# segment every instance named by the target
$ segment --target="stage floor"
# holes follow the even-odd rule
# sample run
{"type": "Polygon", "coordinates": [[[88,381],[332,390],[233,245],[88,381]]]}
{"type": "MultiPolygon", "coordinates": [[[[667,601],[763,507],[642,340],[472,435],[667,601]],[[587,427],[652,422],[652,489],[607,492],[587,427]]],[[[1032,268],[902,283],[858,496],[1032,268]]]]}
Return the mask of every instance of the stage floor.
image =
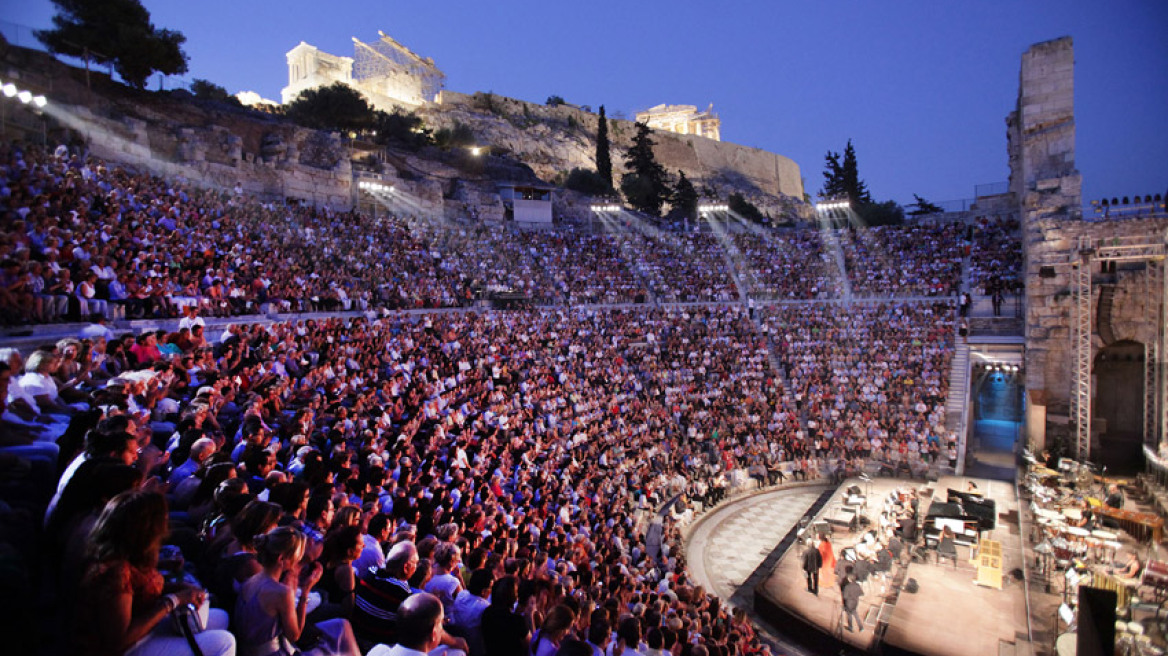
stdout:
{"type": "MultiPolygon", "coordinates": [[[[980,656],[999,653],[1000,644],[1026,641],[1026,604],[1024,586],[1009,574],[1023,565],[1018,524],[1018,504],[1012,483],[950,476],[932,484],[932,497],[944,498],[947,487],[965,491],[968,480],[974,480],[984,495],[995,500],[998,517],[996,529],[982,536],[1002,543],[1003,583],[1002,590],[976,585],[976,566],[969,561],[970,549],[959,545],[956,568],[951,562],[910,563],[904,579],[915,578],[920,588],[916,594],[901,592],[891,607],[883,609],[888,622],[882,643],[907,652],[951,656],[980,656]]],[[[801,565],[802,547],[791,547],[758,591],[777,605],[827,634],[862,650],[870,649],[891,581],[886,586],[873,579],[860,603],[859,615],[866,620],[863,632],[847,632],[841,625],[842,603],[839,587],[821,585],[819,596],[807,592],[801,565]]],[[[892,479],[876,479],[867,484],[849,479],[824,507],[816,520],[833,512],[847,485],[871,486],[867,515],[875,527],[883,500],[894,488],[925,488],[923,482],[892,479]]],[[[862,532],[851,533],[837,526],[832,537],[836,555],[856,542],[862,532]]],[[[930,497],[920,497],[920,511],[925,513],[930,503],[930,497]]]]}
{"type": "Polygon", "coordinates": [[[829,487],[822,484],[769,490],[721,505],[700,518],[689,534],[687,558],[691,575],[697,581],[733,606],[739,605],[740,592],[752,596],[753,585],[744,590],[752,574],[815,502],[829,487]]]}

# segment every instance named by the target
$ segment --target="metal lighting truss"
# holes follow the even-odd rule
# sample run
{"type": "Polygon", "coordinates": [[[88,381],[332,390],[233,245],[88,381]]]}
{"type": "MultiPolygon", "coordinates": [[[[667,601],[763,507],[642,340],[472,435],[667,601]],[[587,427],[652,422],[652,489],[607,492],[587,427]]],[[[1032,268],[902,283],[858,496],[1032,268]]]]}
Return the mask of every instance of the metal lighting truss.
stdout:
{"type": "Polygon", "coordinates": [[[1168,254],[1168,235],[1140,235],[1099,240],[1085,237],[1079,240],[1079,247],[1072,257],[1072,297],[1074,302],[1072,336],[1074,350],[1073,387],[1071,396],[1072,416],[1075,422],[1075,458],[1088,461],[1091,455],[1091,409],[1092,321],[1092,272],[1097,261],[1142,261],[1147,263],[1148,298],[1158,293],[1157,324],[1153,343],[1145,345],[1145,383],[1144,416],[1145,444],[1155,447],[1168,433],[1168,371],[1163,360],[1168,353],[1168,276],[1165,259],[1168,254]]]}

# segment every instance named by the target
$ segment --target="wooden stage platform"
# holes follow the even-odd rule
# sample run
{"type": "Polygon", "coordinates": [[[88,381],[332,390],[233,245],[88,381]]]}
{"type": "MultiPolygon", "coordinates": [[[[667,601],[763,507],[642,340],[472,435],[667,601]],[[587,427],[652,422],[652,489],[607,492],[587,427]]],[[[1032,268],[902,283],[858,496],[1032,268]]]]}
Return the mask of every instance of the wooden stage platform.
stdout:
{"type": "MultiPolygon", "coordinates": [[[[1018,503],[1012,483],[962,477],[943,477],[934,484],[899,479],[847,480],[817,516],[817,521],[837,514],[845,488],[853,484],[870,490],[865,515],[876,528],[884,499],[896,488],[932,488],[929,495],[918,495],[922,516],[934,498],[944,499],[948,488],[965,491],[969,480],[974,480],[985,497],[996,500],[997,527],[981,537],[1001,543],[1001,589],[976,583],[978,572],[969,547],[958,545],[958,561],[938,564],[930,551],[928,561],[895,566],[886,581],[870,580],[858,610],[865,623],[862,633],[843,630],[841,593],[838,586],[821,586],[818,597],[807,591],[801,565],[803,547],[793,547],[785,554],[768,578],[755,588],[754,610],[762,619],[807,648],[809,653],[869,652],[953,656],[984,656],[1005,653],[1028,653],[1026,596],[1023,584],[1012,575],[1024,565],[1018,521],[1018,503]],[[915,579],[920,589],[913,594],[903,590],[906,581],[915,579]]],[[[845,526],[836,525],[831,536],[836,556],[859,540],[864,529],[852,532],[845,526]]]]}

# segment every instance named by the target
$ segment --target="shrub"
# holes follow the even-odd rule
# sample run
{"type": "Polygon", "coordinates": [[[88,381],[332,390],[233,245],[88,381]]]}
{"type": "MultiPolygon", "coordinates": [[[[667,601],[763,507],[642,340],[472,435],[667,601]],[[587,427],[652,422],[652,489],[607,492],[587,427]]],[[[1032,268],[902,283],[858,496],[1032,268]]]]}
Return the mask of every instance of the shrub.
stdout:
{"type": "Polygon", "coordinates": [[[589,169],[575,168],[568,175],[564,183],[563,187],[582,193],[594,196],[608,195],[612,192],[611,188],[598,172],[589,169]]]}

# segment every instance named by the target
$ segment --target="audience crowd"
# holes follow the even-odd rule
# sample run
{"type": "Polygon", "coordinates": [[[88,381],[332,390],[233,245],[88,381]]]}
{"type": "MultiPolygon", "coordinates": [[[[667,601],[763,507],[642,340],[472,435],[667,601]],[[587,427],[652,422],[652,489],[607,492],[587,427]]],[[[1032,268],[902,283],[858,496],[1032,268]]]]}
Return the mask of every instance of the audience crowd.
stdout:
{"type": "MultiPolygon", "coordinates": [[[[33,482],[21,493],[43,507],[43,538],[34,549],[60,612],[49,632],[61,651],[108,654],[183,653],[188,642],[168,618],[190,605],[207,629],[193,637],[204,654],[370,653],[396,646],[453,649],[472,654],[558,653],[579,642],[584,653],[763,654],[768,651],[749,623],[689,577],[680,537],[695,500],[708,507],[743,487],[881,468],[919,474],[931,464],[956,458],[942,427],[955,315],[952,303],[776,306],[756,313],[738,304],[731,261],[746,269],[748,288],[774,298],[807,300],[840,294],[817,232],[736,234],[727,252],[720,235],[701,233],[510,231],[261,204],[63,154],[0,148],[4,310],[10,320],[41,322],[94,312],[111,318],[184,316],[176,330],[115,335],[103,320],[29,353],[0,350],[0,467],[33,482]],[[643,301],[728,301],[725,305],[408,314],[393,310],[467,305],[481,289],[510,289],[562,306],[643,301]],[[266,304],[282,310],[365,309],[365,316],[232,326],[209,332],[201,315],[253,314],[266,304]],[[662,540],[647,540],[650,519],[665,508],[662,540]]],[[[960,259],[944,247],[949,228],[922,228],[904,248],[905,278],[874,283],[864,291],[950,294],[960,259]],[[925,266],[929,247],[943,255],[944,265],[925,266]]],[[[876,229],[844,240],[853,249],[900,239],[876,229]]]]}
{"type": "MultiPolygon", "coordinates": [[[[772,300],[835,298],[842,294],[841,276],[817,229],[776,231],[736,227],[716,234],[605,223],[595,235],[561,225],[551,230],[529,230],[354,213],[256,202],[234,193],[203,190],[181,181],[142,175],[61,149],[54,153],[0,143],[0,200],[11,221],[0,236],[0,320],[10,324],[79,320],[97,312],[111,319],[174,317],[186,306],[197,306],[204,315],[222,316],[335,309],[459,307],[491,291],[519,292],[535,303],[568,305],[649,302],[732,302],[740,299],[735,274],[751,297],[772,300]]],[[[840,230],[839,238],[853,291],[861,295],[949,295],[956,294],[963,252],[962,225],[919,225],[840,230]]],[[[1011,224],[981,222],[973,243],[973,281],[981,287],[992,277],[1011,289],[1017,285],[1019,250],[1011,224]]]]}
{"type": "Polygon", "coordinates": [[[957,294],[961,279],[964,226],[956,223],[943,224],[920,224],[842,229],[838,235],[853,293],[863,296],[898,294],[903,295],[939,296],[957,294]]]}
{"type": "Polygon", "coordinates": [[[970,288],[990,297],[997,291],[1007,294],[1017,293],[1022,289],[1021,268],[1023,256],[1018,220],[1012,218],[1006,219],[981,217],[976,221],[971,250],[969,282],[970,288]]]}

